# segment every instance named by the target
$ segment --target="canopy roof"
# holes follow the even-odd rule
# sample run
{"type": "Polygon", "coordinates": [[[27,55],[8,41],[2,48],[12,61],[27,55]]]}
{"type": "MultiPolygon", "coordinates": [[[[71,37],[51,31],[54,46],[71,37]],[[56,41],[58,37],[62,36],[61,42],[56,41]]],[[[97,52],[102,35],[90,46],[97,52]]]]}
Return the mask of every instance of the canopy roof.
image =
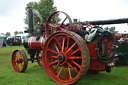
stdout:
{"type": "Polygon", "coordinates": [[[0,33],[0,37],[6,37],[4,34],[0,33]]]}

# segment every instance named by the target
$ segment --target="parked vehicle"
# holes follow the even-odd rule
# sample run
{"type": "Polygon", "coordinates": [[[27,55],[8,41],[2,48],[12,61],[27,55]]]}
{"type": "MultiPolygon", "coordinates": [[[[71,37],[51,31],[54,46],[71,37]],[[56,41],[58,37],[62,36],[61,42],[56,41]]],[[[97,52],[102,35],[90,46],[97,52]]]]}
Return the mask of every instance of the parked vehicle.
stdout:
{"type": "Polygon", "coordinates": [[[120,33],[119,35],[118,33],[118,38],[117,43],[118,47],[116,51],[116,55],[115,55],[118,60],[117,62],[121,64],[123,64],[128,63],[128,34],[126,33],[120,33]]]}
{"type": "Polygon", "coordinates": [[[21,36],[11,36],[7,37],[7,43],[10,45],[21,45],[22,41],[21,40],[21,36]]]}

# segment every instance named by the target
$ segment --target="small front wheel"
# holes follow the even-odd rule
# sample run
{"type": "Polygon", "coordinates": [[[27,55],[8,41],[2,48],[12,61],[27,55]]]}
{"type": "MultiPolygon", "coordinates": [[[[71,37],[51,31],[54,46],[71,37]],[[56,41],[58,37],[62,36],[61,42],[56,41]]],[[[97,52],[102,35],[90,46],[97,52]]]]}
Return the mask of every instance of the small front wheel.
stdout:
{"type": "Polygon", "coordinates": [[[27,57],[26,53],[22,50],[15,50],[12,55],[12,65],[15,71],[18,72],[24,72],[26,69],[28,64],[27,57]]]}

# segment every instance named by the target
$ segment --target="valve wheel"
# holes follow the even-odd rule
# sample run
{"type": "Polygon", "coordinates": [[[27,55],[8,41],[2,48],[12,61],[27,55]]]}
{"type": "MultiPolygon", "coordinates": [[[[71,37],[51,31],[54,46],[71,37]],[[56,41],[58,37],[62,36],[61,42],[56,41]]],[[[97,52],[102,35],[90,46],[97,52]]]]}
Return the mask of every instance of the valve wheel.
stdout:
{"type": "Polygon", "coordinates": [[[47,37],[48,37],[53,33],[54,33],[59,30],[69,30],[67,31],[72,30],[73,30],[73,26],[72,21],[69,15],[65,13],[60,11],[55,11],[57,12],[52,13],[48,18],[46,22],[45,31],[47,37]],[[60,19],[59,17],[64,17],[60,19]],[[54,23],[55,20],[56,23],[54,23]]]}
{"type": "Polygon", "coordinates": [[[42,59],[42,54],[43,52],[42,51],[38,51],[36,56],[37,58],[37,62],[39,66],[44,67],[42,59]]]}
{"type": "Polygon", "coordinates": [[[15,50],[12,55],[12,65],[15,71],[18,72],[24,72],[26,69],[28,64],[27,57],[26,53],[22,50],[15,50]]]}
{"type": "Polygon", "coordinates": [[[51,78],[52,79],[56,82],[62,84],[71,84],[75,82],[83,76],[85,75],[88,70],[90,63],[90,58],[88,48],[86,44],[82,38],[77,34],[73,32],[67,31],[60,31],[53,34],[48,38],[44,47],[43,58],[44,66],[47,73],[51,78]]]}
{"type": "Polygon", "coordinates": [[[116,52],[116,41],[114,37],[110,32],[106,31],[104,32],[103,32],[101,36],[99,38],[96,45],[97,51],[96,49],[97,55],[99,57],[99,61],[100,60],[103,62],[109,62],[114,59],[114,56],[116,52]]]}

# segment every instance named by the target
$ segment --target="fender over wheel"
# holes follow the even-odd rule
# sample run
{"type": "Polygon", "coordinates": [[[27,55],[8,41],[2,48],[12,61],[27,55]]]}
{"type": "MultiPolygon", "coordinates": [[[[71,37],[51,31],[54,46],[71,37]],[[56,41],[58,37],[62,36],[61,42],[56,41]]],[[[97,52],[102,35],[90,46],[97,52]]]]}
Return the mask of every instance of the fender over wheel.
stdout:
{"type": "Polygon", "coordinates": [[[12,55],[12,65],[15,71],[18,72],[24,72],[26,70],[28,63],[27,57],[26,53],[22,50],[15,50],[12,55]]]}
{"type": "Polygon", "coordinates": [[[83,76],[85,75],[88,70],[90,63],[90,57],[88,48],[86,44],[82,38],[77,34],[73,32],[67,31],[59,31],[53,34],[48,38],[44,47],[45,50],[43,52],[43,60],[45,69],[47,73],[51,78],[53,80],[58,83],[65,84],[71,84],[75,82],[83,76]]]}

